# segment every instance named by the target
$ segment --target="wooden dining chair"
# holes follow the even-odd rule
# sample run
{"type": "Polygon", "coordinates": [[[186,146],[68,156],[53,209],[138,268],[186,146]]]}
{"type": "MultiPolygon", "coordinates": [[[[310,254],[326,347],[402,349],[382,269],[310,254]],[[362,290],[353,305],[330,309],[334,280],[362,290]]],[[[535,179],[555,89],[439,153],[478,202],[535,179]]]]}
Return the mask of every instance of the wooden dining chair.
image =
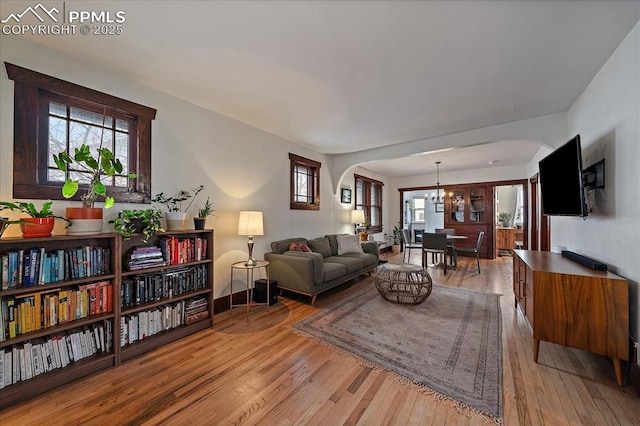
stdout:
{"type": "Polygon", "coordinates": [[[447,245],[446,234],[442,233],[424,233],[422,239],[422,266],[427,268],[427,256],[430,252],[432,256],[432,263],[435,263],[435,258],[436,254],[440,254],[443,256],[444,266],[444,273],[446,274],[448,265],[447,256],[447,245]]]}

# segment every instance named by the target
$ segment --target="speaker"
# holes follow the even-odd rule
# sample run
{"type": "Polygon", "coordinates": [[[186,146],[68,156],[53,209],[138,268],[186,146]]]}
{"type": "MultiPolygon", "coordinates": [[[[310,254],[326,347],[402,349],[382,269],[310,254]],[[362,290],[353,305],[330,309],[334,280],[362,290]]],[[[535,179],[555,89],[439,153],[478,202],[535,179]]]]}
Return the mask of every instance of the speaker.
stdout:
{"type": "Polygon", "coordinates": [[[607,265],[585,256],[575,253],[571,251],[564,250],[562,252],[562,256],[570,259],[594,270],[607,271],[607,265]]]}
{"type": "MultiPolygon", "coordinates": [[[[266,303],[267,291],[267,279],[259,279],[254,282],[253,300],[258,303],[266,303]]],[[[269,306],[276,304],[278,300],[277,293],[277,281],[269,280],[269,306]]]]}

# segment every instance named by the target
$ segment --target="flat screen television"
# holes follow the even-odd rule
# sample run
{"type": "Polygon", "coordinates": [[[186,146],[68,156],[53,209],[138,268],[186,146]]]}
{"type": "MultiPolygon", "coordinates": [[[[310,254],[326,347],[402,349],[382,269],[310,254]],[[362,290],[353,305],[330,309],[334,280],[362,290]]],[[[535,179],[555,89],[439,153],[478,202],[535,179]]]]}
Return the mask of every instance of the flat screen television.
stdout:
{"type": "Polygon", "coordinates": [[[541,160],[539,162],[539,175],[541,188],[542,208],[543,215],[566,216],[575,216],[586,217],[588,212],[585,200],[585,192],[583,176],[582,155],[580,140],[580,135],[576,136],[541,160]]]}

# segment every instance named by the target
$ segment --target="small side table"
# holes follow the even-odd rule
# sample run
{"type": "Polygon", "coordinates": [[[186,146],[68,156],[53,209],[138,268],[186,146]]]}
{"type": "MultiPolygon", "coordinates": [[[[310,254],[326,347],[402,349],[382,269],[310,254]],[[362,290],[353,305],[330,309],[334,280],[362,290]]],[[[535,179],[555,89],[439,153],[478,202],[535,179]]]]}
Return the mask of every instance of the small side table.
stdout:
{"type": "Polygon", "coordinates": [[[233,315],[233,307],[246,306],[247,320],[248,322],[251,305],[265,305],[268,312],[269,308],[269,286],[267,285],[266,303],[257,302],[253,301],[253,293],[254,271],[256,269],[265,268],[267,282],[269,282],[269,262],[265,260],[256,260],[257,264],[254,266],[249,266],[245,265],[245,261],[237,262],[231,265],[231,274],[230,303],[230,315],[233,315]],[[244,270],[246,273],[246,303],[242,304],[233,304],[233,292],[234,272],[237,270],[244,270]]]}

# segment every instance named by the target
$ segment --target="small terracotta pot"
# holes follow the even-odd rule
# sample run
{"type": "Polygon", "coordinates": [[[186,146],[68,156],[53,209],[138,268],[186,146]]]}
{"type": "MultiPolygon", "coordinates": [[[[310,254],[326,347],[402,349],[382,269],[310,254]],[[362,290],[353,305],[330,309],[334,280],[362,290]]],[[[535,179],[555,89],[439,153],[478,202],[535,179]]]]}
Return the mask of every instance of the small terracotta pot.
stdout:
{"type": "Polygon", "coordinates": [[[103,216],[103,208],[73,207],[66,207],[66,215],[67,219],[71,220],[76,219],[98,219],[102,220],[103,216]]]}
{"type": "Polygon", "coordinates": [[[28,217],[20,219],[34,224],[32,225],[21,224],[20,226],[23,238],[31,238],[50,237],[55,224],[55,218],[50,217],[48,218],[35,218],[28,217]]]}
{"type": "Polygon", "coordinates": [[[102,232],[103,222],[103,208],[71,207],[66,207],[66,217],[71,221],[72,225],[67,230],[67,235],[75,235],[96,234],[102,232]]]}

